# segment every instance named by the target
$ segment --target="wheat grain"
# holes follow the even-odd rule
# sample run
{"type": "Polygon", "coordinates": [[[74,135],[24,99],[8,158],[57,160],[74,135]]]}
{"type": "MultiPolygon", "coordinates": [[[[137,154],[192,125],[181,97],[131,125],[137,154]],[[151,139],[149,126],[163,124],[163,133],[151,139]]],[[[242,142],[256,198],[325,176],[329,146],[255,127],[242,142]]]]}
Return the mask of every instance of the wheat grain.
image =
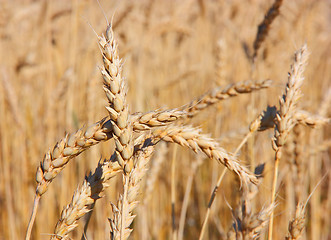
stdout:
{"type": "Polygon", "coordinates": [[[131,120],[133,123],[133,127],[135,131],[148,130],[152,129],[152,128],[165,126],[174,122],[181,118],[185,117],[188,113],[186,111],[182,111],[175,109],[172,109],[168,110],[157,110],[141,114],[142,113],[136,113],[132,115],[131,116],[131,120]]]}

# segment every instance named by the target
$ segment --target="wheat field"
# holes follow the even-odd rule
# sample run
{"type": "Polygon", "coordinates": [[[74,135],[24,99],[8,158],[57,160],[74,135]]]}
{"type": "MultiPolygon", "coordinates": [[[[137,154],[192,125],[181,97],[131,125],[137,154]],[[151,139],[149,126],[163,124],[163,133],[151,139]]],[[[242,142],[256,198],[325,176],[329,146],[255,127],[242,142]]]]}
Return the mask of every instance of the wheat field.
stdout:
{"type": "Polygon", "coordinates": [[[331,0],[297,0],[293,1],[271,0],[228,1],[224,0],[121,0],[61,0],[57,1],[37,0],[0,0],[0,240],[13,239],[267,239],[331,239],[331,110],[331,0]]]}

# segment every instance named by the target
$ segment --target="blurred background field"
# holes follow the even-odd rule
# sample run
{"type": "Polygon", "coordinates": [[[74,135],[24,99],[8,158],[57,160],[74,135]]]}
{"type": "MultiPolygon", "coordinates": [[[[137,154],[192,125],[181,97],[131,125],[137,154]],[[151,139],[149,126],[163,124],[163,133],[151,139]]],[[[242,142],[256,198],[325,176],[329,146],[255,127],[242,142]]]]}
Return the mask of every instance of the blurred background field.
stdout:
{"type": "MultiPolygon", "coordinates": [[[[35,190],[35,171],[44,154],[64,135],[101,119],[108,114],[105,109],[107,103],[102,87],[102,79],[98,66],[103,65],[96,34],[104,32],[107,23],[103,11],[109,20],[113,19],[114,31],[119,43],[119,52],[124,61],[124,72],[129,88],[128,96],[131,112],[180,107],[214,87],[247,80],[273,79],[273,84],[270,88],[224,101],[204,111],[186,123],[201,128],[219,141],[224,148],[232,153],[248,131],[249,124],[268,106],[278,105],[278,100],[284,90],[294,51],[306,43],[310,53],[299,108],[315,114],[323,113],[330,118],[331,72],[331,0],[306,0],[284,1],[280,9],[280,14],[271,25],[270,31],[258,52],[254,65],[247,56],[252,54],[257,28],[273,1],[267,0],[182,0],[100,1],[102,9],[95,0],[52,1],[0,0],[0,225],[0,239],[23,239],[31,212],[35,190]]],[[[284,239],[289,221],[293,218],[297,201],[294,194],[300,190],[304,201],[315,190],[307,206],[306,225],[302,239],[331,239],[331,170],[330,125],[316,129],[302,127],[290,137],[281,163],[274,221],[274,239],[284,239]],[[299,171],[293,162],[294,154],[301,154],[303,161],[299,171]],[[295,174],[302,174],[304,181],[298,186],[295,174]],[[292,147],[293,142],[300,145],[301,152],[297,153],[292,147]],[[322,182],[314,189],[323,177],[322,182]]],[[[172,225],[170,187],[171,158],[176,157],[176,188],[175,223],[178,227],[188,180],[192,175],[193,181],[187,210],[183,239],[198,239],[212,189],[223,169],[219,164],[187,150],[170,144],[161,146],[152,161],[159,161],[161,167],[152,192],[143,192],[133,227],[132,239],[171,239],[172,225]],[[194,166],[199,160],[204,160],[195,171],[194,166]]],[[[74,191],[89,171],[93,171],[100,158],[110,158],[114,144],[110,141],[93,147],[73,160],[54,181],[41,200],[32,239],[49,239],[62,209],[70,200],[74,191]]],[[[257,195],[252,201],[253,213],[270,203],[272,185],[274,152],[270,143],[275,131],[269,130],[254,135],[239,153],[239,158],[253,170],[257,165],[265,163],[264,176],[257,195]]],[[[240,184],[232,174],[227,174],[218,192],[210,217],[205,239],[225,239],[233,221],[231,208],[236,209],[240,203],[240,184]]],[[[110,227],[107,218],[112,217],[110,201],[115,202],[122,190],[121,177],[111,179],[105,197],[96,203],[87,234],[87,239],[108,239],[110,227]]],[[[80,227],[71,234],[73,239],[80,239],[84,221],[80,221],[80,227]]],[[[261,238],[266,239],[266,229],[261,238]]]]}

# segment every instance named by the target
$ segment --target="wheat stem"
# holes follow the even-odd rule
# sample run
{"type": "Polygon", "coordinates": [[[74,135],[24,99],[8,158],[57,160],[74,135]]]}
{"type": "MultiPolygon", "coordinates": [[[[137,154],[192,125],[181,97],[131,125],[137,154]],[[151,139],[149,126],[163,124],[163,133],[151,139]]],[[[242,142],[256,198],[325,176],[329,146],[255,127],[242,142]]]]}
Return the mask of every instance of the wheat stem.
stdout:
{"type": "MultiPolygon", "coordinates": [[[[307,46],[305,44],[301,49],[296,52],[294,56],[294,62],[291,67],[291,71],[289,75],[284,95],[280,99],[280,106],[279,111],[276,116],[275,125],[275,132],[274,137],[272,143],[273,148],[275,152],[275,161],[274,174],[272,186],[271,204],[275,203],[277,180],[278,179],[279,163],[281,158],[283,145],[286,143],[287,136],[294,126],[295,122],[294,116],[297,111],[296,108],[296,104],[301,96],[300,89],[304,79],[303,74],[304,69],[308,56],[307,50],[307,46]]],[[[273,221],[274,211],[272,211],[270,215],[270,220],[268,238],[270,240],[272,240],[273,225],[273,221]]]]}
{"type": "Polygon", "coordinates": [[[176,240],[177,238],[177,234],[176,217],[176,213],[175,215],[176,209],[176,168],[176,164],[177,146],[175,146],[173,150],[173,153],[171,163],[171,210],[172,228],[172,240],[176,240]]]}
{"type": "Polygon", "coordinates": [[[39,201],[41,196],[37,194],[35,196],[34,203],[30,219],[28,225],[27,229],[26,234],[25,240],[29,240],[31,237],[32,230],[34,223],[35,219],[39,204],[39,201]]]}
{"type": "MultiPolygon", "coordinates": [[[[217,192],[224,177],[226,173],[227,169],[228,168],[224,168],[220,176],[219,177],[217,182],[214,188],[209,201],[208,205],[207,210],[199,236],[199,240],[202,240],[204,235],[205,230],[207,225],[211,210],[211,207],[216,197],[217,192]]],[[[238,146],[233,154],[234,155],[236,155],[242,147],[247,141],[250,136],[252,135],[253,131],[255,131],[258,129],[256,128],[252,129],[252,125],[251,123],[250,130],[251,130],[245,137],[238,146]]],[[[255,123],[255,121],[252,122],[255,123]]]]}

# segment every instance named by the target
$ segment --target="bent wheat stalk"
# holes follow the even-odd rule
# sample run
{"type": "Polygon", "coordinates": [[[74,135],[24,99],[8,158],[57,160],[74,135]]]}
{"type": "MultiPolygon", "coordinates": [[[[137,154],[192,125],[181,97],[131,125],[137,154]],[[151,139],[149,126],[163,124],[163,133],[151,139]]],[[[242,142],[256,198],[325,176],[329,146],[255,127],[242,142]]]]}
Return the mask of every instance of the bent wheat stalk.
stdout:
{"type": "Polygon", "coordinates": [[[167,142],[172,142],[189,148],[196,152],[200,151],[206,154],[209,158],[214,159],[221,163],[231,171],[235,173],[239,176],[240,180],[245,183],[250,182],[257,184],[258,182],[257,177],[252,173],[245,167],[240,164],[237,158],[219,146],[219,144],[213,139],[201,134],[201,131],[198,129],[186,126],[169,126],[168,128],[162,129],[157,129],[152,133],[156,139],[160,139],[167,142]]]}
{"type": "Polygon", "coordinates": [[[228,98],[237,96],[241,94],[248,93],[266,88],[272,85],[272,80],[267,79],[262,81],[252,82],[254,81],[248,81],[231,84],[224,88],[220,87],[215,88],[209,91],[205,94],[193,101],[184,108],[188,113],[188,117],[193,117],[202,110],[210,106],[228,98]]]}
{"type": "MultiPolygon", "coordinates": [[[[269,118],[264,118],[264,117],[268,116],[268,110],[270,115],[270,108],[267,108],[267,110],[265,111],[252,121],[249,127],[249,131],[240,143],[233,154],[234,155],[236,155],[247,141],[256,131],[261,130],[267,129],[268,124],[265,120],[269,118]]],[[[207,210],[201,229],[199,237],[199,240],[202,240],[205,232],[212,206],[216,197],[216,194],[225,175],[228,168],[224,168],[224,169],[219,177],[211,195],[208,205],[207,210]]]]}

